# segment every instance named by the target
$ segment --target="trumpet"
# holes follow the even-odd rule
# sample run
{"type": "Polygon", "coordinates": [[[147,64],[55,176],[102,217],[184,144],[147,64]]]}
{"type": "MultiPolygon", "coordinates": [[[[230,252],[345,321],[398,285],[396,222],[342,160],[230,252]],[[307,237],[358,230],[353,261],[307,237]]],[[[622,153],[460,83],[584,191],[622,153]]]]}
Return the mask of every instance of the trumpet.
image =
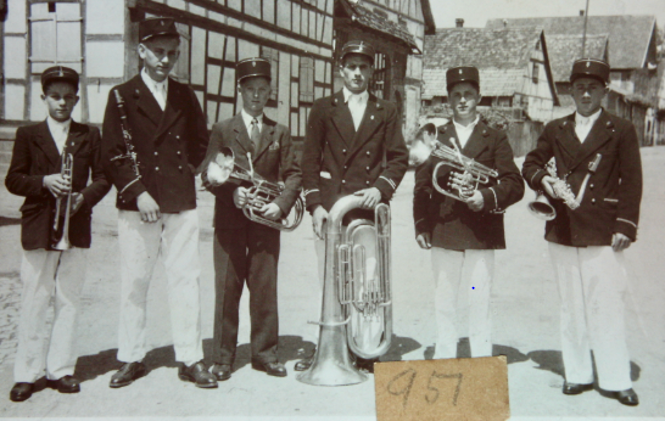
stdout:
{"type": "Polygon", "coordinates": [[[455,148],[451,148],[439,142],[437,142],[430,155],[441,159],[441,162],[437,163],[432,173],[432,185],[438,192],[445,195],[461,201],[466,201],[468,194],[462,192],[462,187],[453,186],[457,190],[457,194],[441,187],[438,183],[437,175],[442,166],[446,166],[463,173],[463,184],[472,186],[473,190],[477,190],[480,184],[488,184],[491,179],[496,179],[499,175],[497,171],[477,162],[473,159],[462,155],[455,142],[451,142],[455,148]]]}
{"type": "Polygon", "coordinates": [[[253,171],[251,154],[248,153],[249,170],[243,168],[236,164],[233,149],[223,146],[214,160],[210,161],[206,171],[205,177],[211,186],[223,185],[229,178],[252,182],[253,186],[249,188],[248,199],[242,209],[244,214],[248,219],[281,231],[294,231],[302,220],[305,208],[302,198],[298,197],[290,213],[278,221],[271,220],[261,215],[261,209],[266,205],[272,202],[283,193],[285,186],[281,183],[272,183],[262,178],[253,171]]]}
{"type": "Polygon", "coordinates": [[[370,359],[384,354],[390,347],[392,336],[392,318],[390,248],[390,208],[385,204],[380,204],[374,209],[375,216],[374,221],[366,219],[355,219],[345,229],[341,223],[348,212],[361,206],[362,196],[349,195],[340,199],[333,205],[325,225],[325,264],[321,321],[312,323],[320,325],[319,343],[311,367],[296,378],[303,383],[319,386],[340,386],[360,383],[367,380],[367,376],[353,365],[350,358],[349,350],[359,357],[370,359]],[[366,257],[375,254],[377,259],[366,257]],[[376,252],[371,254],[370,248],[376,252]]]}
{"type": "MultiPolygon", "coordinates": [[[[62,233],[60,239],[53,242],[52,247],[53,249],[62,251],[70,249],[72,246],[69,237],[69,225],[71,213],[72,195],[72,190],[73,160],[73,155],[70,153],[64,154],[63,152],[62,157],[61,174],[62,178],[70,183],[69,191],[67,194],[66,204],[62,227],[62,233]]],[[[62,196],[56,197],[56,214],[53,229],[56,236],[60,228],[60,224],[62,203],[62,196]]]]}

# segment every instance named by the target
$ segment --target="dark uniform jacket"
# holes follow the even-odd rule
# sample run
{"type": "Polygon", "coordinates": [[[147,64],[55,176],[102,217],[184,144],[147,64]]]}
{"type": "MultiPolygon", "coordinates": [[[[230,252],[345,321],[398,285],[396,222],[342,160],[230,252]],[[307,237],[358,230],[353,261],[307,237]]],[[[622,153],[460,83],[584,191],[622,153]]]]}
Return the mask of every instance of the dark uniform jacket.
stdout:
{"type": "Polygon", "coordinates": [[[556,218],[546,223],[545,238],[549,241],[564,245],[580,247],[587,246],[611,245],[612,233],[623,233],[634,241],[636,237],[642,189],[642,175],[639,145],[634,126],[628,121],[613,115],[603,110],[583,144],[577,137],[575,131],[575,114],[550,122],[538,140],[536,148],[527,155],[523,167],[523,175],[532,189],[542,190],[541,180],[547,173],[543,168],[551,157],[555,157],[559,178],[568,182],[573,193],[577,195],[588,171],[588,165],[599,152],[602,156],[597,172],[591,175],[580,207],[572,211],[560,200],[550,200],[557,213],[556,218]]]}
{"type": "MultiPolygon", "coordinates": [[[[44,176],[61,172],[62,159],[50,132],[47,121],[19,128],[16,135],[11,163],[4,183],[10,193],[27,197],[20,209],[22,213],[21,234],[22,245],[25,250],[50,249],[54,239],[61,238],[61,232],[54,234],[53,229],[56,211],[56,199],[43,184],[44,176]]],[[[109,192],[110,186],[104,174],[100,158],[100,136],[99,129],[72,121],[64,152],[73,154],[73,165],[72,188],[73,192],[80,192],[84,198],[82,206],[70,219],[69,232],[69,240],[74,247],[89,248],[91,243],[91,220],[92,208],[109,192]],[[87,185],[90,175],[92,175],[92,183],[87,185]]]]}
{"type": "Polygon", "coordinates": [[[113,88],[119,91],[125,103],[125,109],[133,144],[138,155],[141,177],[137,182],[129,159],[110,161],[114,157],[124,154],[126,149],[122,134],[119,110],[112,90],[109,95],[103,126],[102,158],[108,176],[118,190],[116,205],[121,210],[137,210],[136,199],[141,193],[148,191],[164,213],[175,213],[196,208],[195,170],[204,157],[208,141],[207,127],[201,108],[192,90],[187,86],[170,79],[165,111],[161,110],[153,95],[138,74],[127,82],[113,88]]]}
{"type": "MultiPolygon", "coordinates": [[[[463,149],[462,154],[498,172],[498,179],[491,179],[488,184],[479,186],[479,190],[483,197],[485,207],[477,212],[472,211],[467,204],[444,195],[435,190],[432,184],[432,175],[434,168],[440,159],[432,156],[417,168],[414,192],[414,215],[416,235],[427,232],[431,234],[431,246],[455,250],[476,249],[505,249],[503,213],[507,207],[519,201],[524,195],[524,183],[514,162],[513,153],[505,133],[490,128],[482,122],[478,122],[463,149]]],[[[453,147],[453,141],[459,143],[453,121],[438,128],[438,141],[449,147],[453,147]]],[[[437,172],[440,187],[446,187],[449,170],[445,165],[437,172]]]]}
{"type": "MultiPolygon", "coordinates": [[[[290,136],[288,128],[271,120],[264,115],[260,142],[255,151],[251,154],[254,171],[265,180],[276,184],[280,182],[284,183],[284,192],[273,201],[281,208],[283,216],[287,216],[301,191],[301,172],[295,154],[295,148],[290,136]]],[[[207,184],[206,172],[209,162],[214,159],[222,147],[228,147],[233,150],[235,158],[235,164],[247,170],[250,168],[247,153],[252,151],[252,144],[241,114],[214,125],[206,157],[201,167],[203,181],[207,184]]],[[[222,229],[239,229],[245,227],[251,221],[235,205],[233,199],[233,192],[238,186],[251,187],[251,183],[231,178],[221,186],[208,188],[216,197],[214,227],[222,229]]]]}
{"type": "Polygon", "coordinates": [[[350,111],[344,100],[343,91],[334,95],[319,99],[314,104],[310,112],[302,160],[304,193],[308,210],[312,212],[320,204],[328,211],[339,198],[369,187],[379,188],[384,203],[390,200],[406,171],[408,164],[408,151],[405,145],[401,130],[401,118],[394,104],[370,94],[362,121],[356,133],[350,111]]]}

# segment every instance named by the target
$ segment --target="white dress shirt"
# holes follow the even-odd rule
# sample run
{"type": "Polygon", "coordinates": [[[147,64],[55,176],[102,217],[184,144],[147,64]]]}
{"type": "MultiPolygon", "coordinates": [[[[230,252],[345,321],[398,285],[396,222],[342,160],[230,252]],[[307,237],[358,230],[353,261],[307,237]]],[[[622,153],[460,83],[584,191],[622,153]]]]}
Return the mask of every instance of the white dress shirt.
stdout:
{"type": "Polygon", "coordinates": [[[147,86],[153,95],[163,112],[165,110],[167,97],[168,97],[168,76],[163,82],[158,82],[153,79],[148,75],[147,71],[144,67],[140,74],[143,81],[147,86]]]}
{"type": "Polygon", "coordinates": [[[467,126],[462,125],[453,119],[453,123],[460,143],[461,148],[464,148],[473,131],[475,127],[479,121],[479,116],[477,116],[476,119],[467,126]]]}
{"type": "Polygon", "coordinates": [[[342,90],[345,102],[348,106],[352,116],[355,130],[357,131],[362,121],[367,105],[369,97],[369,94],[367,90],[359,94],[354,94],[345,87],[344,86],[342,90]]]}
{"type": "Polygon", "coordinates": [[[595,113],[590,116],[586,117],[582,116],[577,111],[575,114],[575,131],[577,136],[581,143],[584,143],[593,126],[599,117],[602,111],[602,108],[595,113]]]}
{"type": "Polygon", "coordinates": [[[64,122],[60,122],[54,119],[49,115],[46,120],[50,132],[52,136],[59,153],[62,154],[64,149],[69,132],[71,124],[71,118],[64,122]]]}
{"type": "Polygon", "coordinates": [[[247,113],[244,109],[241,109],[241,116],[246,127],[248,133],[251,139],[251,135],[252,123],[253,119],[256,119],[258,124],[259,133],[261,133],[262,129],[263,121],[263,113],[257,117],[254,117],[247,113]]]}

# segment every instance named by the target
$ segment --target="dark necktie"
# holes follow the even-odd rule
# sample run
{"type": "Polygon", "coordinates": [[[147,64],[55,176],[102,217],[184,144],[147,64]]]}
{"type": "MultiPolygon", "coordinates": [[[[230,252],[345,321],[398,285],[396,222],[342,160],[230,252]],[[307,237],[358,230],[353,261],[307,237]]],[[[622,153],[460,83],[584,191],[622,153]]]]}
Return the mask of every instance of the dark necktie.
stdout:
{"type": "Polygon", "coordinates": [[[258,148],[260,140],[260,133],[258,125],[258,120],[254,117],[251,123],[251,129],[250,138],[252,142],[253,149],[255,150],[258,148]]]}

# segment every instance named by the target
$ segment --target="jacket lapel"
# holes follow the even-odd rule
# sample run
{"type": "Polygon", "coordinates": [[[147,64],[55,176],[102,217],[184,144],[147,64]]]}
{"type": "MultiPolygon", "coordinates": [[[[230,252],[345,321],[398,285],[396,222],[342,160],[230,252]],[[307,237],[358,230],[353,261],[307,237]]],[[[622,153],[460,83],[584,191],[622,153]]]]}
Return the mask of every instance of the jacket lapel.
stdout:
{"type": "Polygon", "coordinates": [[[611,139],[610,131],[614,130],[614,126],[608,118],[607,112],[604,109],[601,114],[594,124],[586,139],[581,145],[568,170],[571,171],[582,162],[586,162],[586,158],[593,154],[596,150],[609,140],[611,139]]]}
{"type": "MultiPolygon", "coordinates": [[[[164,113],[157,102],[152,93],[145,83],[143,81],[140,75],[134,77],[134,96],[136,99],[136,105],[138,110],[154,123],[155,127],[159,127],[161,121],[164,113]]],[[[127,101],[126,97],[124,101],[127,101]]]]}
{"type": "Polygon", "coordinates": [[[47,157],[50,163],[55,166],[59,167],[61,159],[61,156],[55,144],[55,142],[51,134],[46,121],[44,121],[38,125],[38,131],[39,135],[36,141],[37,144],[42,150],[47,157]]]}
{"type": "Polygon", "coordinates": [[[383,123],[384,117],[382,112],[384,108],[377,102],[377,98],[370,93],[369,97],[364,115],[360,125],[354,137],[351,153],[349,154],[349,158],[368,141],[379,126],[383,123]]]}
{"type": "Polygon", "coordinates": [[[267,118],[264,113],[262,128],[260,145],[257,145],[257,149],[255,153],[253,158],[253,162],[257,162],[261,155],[272,146],[273,142],[273,136],[275,128],[276,123],[267,118]]]}
{"type": "Polygon", "coordinates": [[[488,133],[487,126],[482,122],[478,122],[473,130],[471,135],[467,141],[462,151],[463,155],[469,158],[476,158],[484,150],[488,147],[487,137],[489,136],[489,131],[488,133]]]}
{"type": "Polygon", "coordinates": [[[333,96],[332,101],[333,106],[332,111],[332,120],[334,125],[337,129],[341,138],[347,146],[350,146],[356,134],[352,116],[348,107],[344,101],[344,96],[341,90],[333,96]]]}
{"type": "Polygon", "coordinates": [[[168,89],[166,105],[154,139],[156,140],[160,139],[161,135],[173,125],[181,115],[183,112],[182,106],[186,102],[182,100],[182,94],[178,85],[171,80],[168,81],[168,89]]]}
{"type": "Polygon", "coordinates": [[[83,125],[72,121],[71,124],[67,140],[65,145],[65,152],[70,153],[74,156],[82,144],[85,140],[85,133],[83,125]]]}
{"type": "Polygon", "coordinates": [[[247,131],[246,127],[242,118],[242,116],[239,112],[233,119],[232,123],[232,127],[235,134],[235,141],[242,149],[244,155],[248,152],[252,151],[252,144],[247,131]]]}
{"type": "Polygon", "coordinates": [[[457,135],[456,131],[453,124],[452,120],[445,125],[438,128],[437,141],[449,147],[454,149],[454,145],[457,145],[458,148],[461,148],[457,135]]]}
{"type": "Polygon", "coordinates": [[[559,124],[559,132],[556,138],[561,151],[561,154],[565,162],[561,163],[557,162],[557,167],[560,167],[558,172],[567,172],[567,168],[569,168],[581,148],[581,144],[575,133],[575,114],[573,113],[561,122],[559,124]]]}

